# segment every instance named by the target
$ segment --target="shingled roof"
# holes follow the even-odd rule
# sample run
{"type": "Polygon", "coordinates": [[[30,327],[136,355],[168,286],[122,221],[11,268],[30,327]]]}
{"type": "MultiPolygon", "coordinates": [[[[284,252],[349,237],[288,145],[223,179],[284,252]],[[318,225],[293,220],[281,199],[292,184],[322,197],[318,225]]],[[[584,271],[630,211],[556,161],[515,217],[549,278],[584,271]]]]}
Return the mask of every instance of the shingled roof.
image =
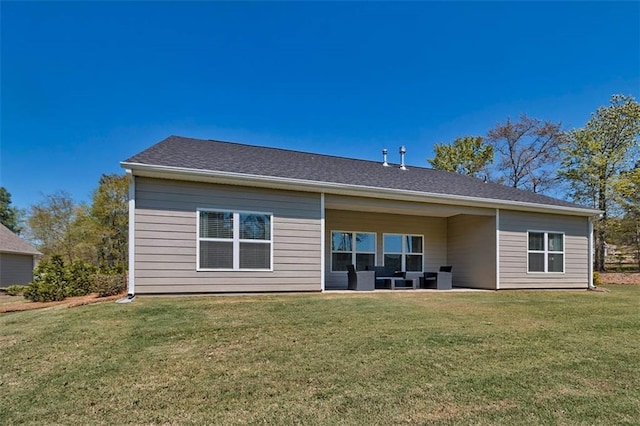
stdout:
{"type": "Polygon", "coordinates": [[[478,198],[489,200],[503,201],[588,210],[592,209],[565,201],[455,173],[419,167],[408,167],[406,171],[393,164],[386,168],[379,162],[243,144],[238,143],[171,136],[121,163],[123,167],[134,168],[138,165],[206,172],[224,172],[256,176],[289,179],[314,183],[330,183],[362,187],[410,191],[416,193],[478,198]]]}
{"type": "Polygon", "coordinates": [[[3,225],[0,223],[0,252],[9,253],[31,255],[40,255],[41,253],[32,246],[3,225]]]}

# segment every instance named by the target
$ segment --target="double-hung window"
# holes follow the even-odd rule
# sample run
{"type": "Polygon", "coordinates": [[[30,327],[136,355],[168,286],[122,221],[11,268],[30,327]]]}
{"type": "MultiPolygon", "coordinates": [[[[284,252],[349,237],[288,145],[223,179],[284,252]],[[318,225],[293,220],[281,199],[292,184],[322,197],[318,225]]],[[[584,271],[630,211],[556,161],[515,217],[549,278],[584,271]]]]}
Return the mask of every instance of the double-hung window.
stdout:
{"type": "Polygon", "coordinates": [[[206,210],[198,210],[198,245],[197,249],[198,259],[198,270],[272,270],[272,215],[267,213],[237,212],[206,210]]]}
{"type": "Polygon", "coordinates": [[[528,231],[528,272],[559,273],[564,273],[564,233],[559,233],[536,231],[528,231]]]}
{"type": "Polygon", "coordinates": [[[423,236],[418,235],[384,234],[384,264],[385,268],[401,271],[414,272],[422,272],[424,263],[423,246],[423,236]]]}
{"type": "Polygon", "coordinates": [[[373,269],[375,265],[376,241],[376,233],[353,232],[333,231],[331,235],[332,267],[332,272],[346,271],[349,264],[355,265],[357,270],[373,269]]]}

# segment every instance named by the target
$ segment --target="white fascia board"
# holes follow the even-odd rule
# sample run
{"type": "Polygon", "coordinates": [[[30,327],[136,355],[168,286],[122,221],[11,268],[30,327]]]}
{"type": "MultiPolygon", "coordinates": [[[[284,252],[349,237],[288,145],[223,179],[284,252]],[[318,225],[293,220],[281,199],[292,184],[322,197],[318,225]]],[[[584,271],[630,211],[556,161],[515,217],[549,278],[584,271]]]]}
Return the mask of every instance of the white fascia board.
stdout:
{"type": "Polygon", "coordinates": [[[594,209],[547,205],[506,200],[499,200],[477,197],[443,194],[355,185],[339,183],[311,181],[307,180],[229,172],[192,169],[169,166],[159,166],[136,163],[122,162],[121,167],[132,170],[135,175],[149,177],[180,180],[208,182],[232,185],[239,185],[309,192],[327,193],[343,195],[398,200],[490,208],[499,208],[544,213],[560,214],[591,217],[600,215],[602,211],[594,209]]]}
{"type": "Polygon", "coordinates": [[[42,256],[42,253],[36,251],[32,252],[22,251],[7,249],[0,249],[0,253],[11,254],[29,256],[42,256]]]}

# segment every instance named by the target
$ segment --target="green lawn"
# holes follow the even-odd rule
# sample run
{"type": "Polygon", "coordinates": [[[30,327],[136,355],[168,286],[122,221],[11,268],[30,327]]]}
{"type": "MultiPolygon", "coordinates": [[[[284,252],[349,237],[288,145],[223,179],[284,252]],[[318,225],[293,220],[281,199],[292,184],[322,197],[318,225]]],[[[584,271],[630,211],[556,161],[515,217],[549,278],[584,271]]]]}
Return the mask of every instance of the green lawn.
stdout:
{"type": "Polygon", "coordinates": [[[611,286],[611,293],[576,291],[527,291],[454,293],[418,292],[232,297],[139,298],[132,304],[105,303],[69,309],[60,307],[0,315],[0,424],[330,424],[589,424],[640,424],[640,286],[611,286]]]}

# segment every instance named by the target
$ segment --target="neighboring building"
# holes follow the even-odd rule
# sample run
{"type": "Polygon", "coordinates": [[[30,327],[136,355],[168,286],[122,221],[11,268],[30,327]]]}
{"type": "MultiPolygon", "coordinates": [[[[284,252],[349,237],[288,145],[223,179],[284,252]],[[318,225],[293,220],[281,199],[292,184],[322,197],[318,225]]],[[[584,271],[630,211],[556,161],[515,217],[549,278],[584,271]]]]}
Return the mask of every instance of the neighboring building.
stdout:
{"type": "Polygon", "coordinates": [[[41,255],[36,249],[0,223],[0,287],[6,287],[17,284],[24,285],[30,283],[33,279],[33,270],[35,266],[36,258],[41,255]]]}
{"type": "Polygon", "coordinates": [[[353,263],[361,270],[375,265],[402,269],[414,277],[443,265],[453,265],[453,286],[490,289],[558,288],[586,288],[591,285],[592,219],[601,212],[567,202],[458,174],[418,167],[385,166],[377,162],[231,143],[172,136],[121,163],[130,175],[130,293],[181,293],[295,291],[319,291],[347,286],[346,265],[353,263]]]}

